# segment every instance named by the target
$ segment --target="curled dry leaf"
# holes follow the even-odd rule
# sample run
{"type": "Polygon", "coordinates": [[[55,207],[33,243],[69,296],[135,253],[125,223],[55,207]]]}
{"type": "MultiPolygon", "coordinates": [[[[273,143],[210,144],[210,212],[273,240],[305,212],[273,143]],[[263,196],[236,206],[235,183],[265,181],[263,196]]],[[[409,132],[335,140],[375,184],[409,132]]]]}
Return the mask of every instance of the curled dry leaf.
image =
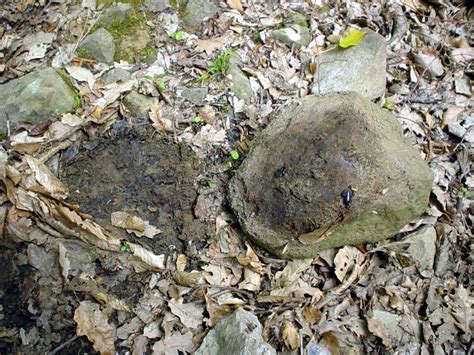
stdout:
{"type": "Polygon", "coordinates": [[[121,311],[131,312],[130,308],[121,300],[116,298],[117,297],[98,291],[92,291],[91,294],[95,299],[104,305],[113,309],[121,311]]]}
{"type": "Polygon", "coordinates": [[[291,323],[288,322],[283,325],[282,330],[282,338],[285,344],[289,349],[294,350],[299,348],[300,346],[299,334],[295,326],[291,323]]]}
{"type": "Polygon", "coordinates": [[[460,47],[462,48],[457,48],[451,51],[451,58],[456,61],[460,63],[467,63],[474,60],[474,47],[460,47]]]}
{"type": "Polygon", "coordinates": [[[458,122],[458,117],[463,110],[463,108],[457,106],[451,105],[450,105],[443,114],[441,122],[441,128],[444,129],[450,124],[453,124],[458,122]]]}
{"type": "Polygon", "coordinates": [[[113,355],[115,351],[113,331],[113,327],[108,322],[108,318],[100,309],[99,305],[90,301],[82,301],[79,306],[75,311],[74,315],[74,319],[77,323],[77,327],[76,331],[77,335],[81,336],[85,335],[92,342],[94,350],[98,351],[103,355],[113,355]]]}
{"type": "Polygon", "coordinates": [[[174,130],[172,121],[166,118],[162,117],[162,114],[159,102],[160,101],[156,100],[151,104],[149,115],[150,118],[153,123],[152,125],[158,133],[173,132],[174,130]]]}
{"type": "Polygon", "coordinates": [[[30,168],[33,172],[35,176],[36,180],[52,197],[60,199],[65,199],[68,194],[68,190],[66,186],[52,173],[46,165],[37,159],[31,156],[27,155],[25,157],[28,164],[30,168]]]}
{"type": "Polygon", "coordinates": [[[168,336],[168,335],[163,338],[157,342],[153,346],[153,355],[164,355],[162,354],[171,355],[177,355],[185,353],[192,353],[195,348],[193,341],[193,334],[189,331],[185,332],[187,333],[181,334],[180,332],[176,332],[168,336]]]}
{"type": "Polygon", "coordinates": [[[144,236],[148,238],[152,239],[158,234],[162,231],[148,223],[150,222],[145,221],[138,217],[122,211],[118,211],[111,214],[111,222],[113,226],[119,227],[125,229],[130,233],[134,233],[138,237],[142,237],[144,236]]]}
{"type": "Polygon", "coordinates": [[[128,244],[133,255],[129,257],[129,260],[136,261],[140,261],[140,264],[134,264],[140,267],[141,271],[150,270],[165,269],[165,255],[157,255],[141,246],[137,244],[132,243],[128,243],[128,244]]]}

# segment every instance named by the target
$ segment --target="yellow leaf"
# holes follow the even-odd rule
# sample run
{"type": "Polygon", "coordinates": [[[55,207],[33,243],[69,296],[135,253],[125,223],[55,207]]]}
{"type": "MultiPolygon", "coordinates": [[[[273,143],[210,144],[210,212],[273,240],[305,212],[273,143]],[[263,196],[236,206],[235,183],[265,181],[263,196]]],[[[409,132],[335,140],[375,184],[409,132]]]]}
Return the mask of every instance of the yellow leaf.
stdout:
{"type": "Polygon", "coordinates": [[[243,13],[244,9],[243,8],[240,0],[227,0],[227,2],[228,6],[232,9],[238,10],[241,13],[243,13]]]}
{"type": "Polygon", "coordinates": [[[300,346],[300,342],[298,332],[294,325],[291,323],[285,323],[282,328],[282,340],[283,338],[285,344],[289,349],[294,350],[299,348],[300,346]]]}
{"type": "Polygon", "coordinates": [[[340,39],[339,44],[340,48],[346,48],[357,45],[364,37],[366,33],[361,31],[352,29],[346,37],[340,39]]]}

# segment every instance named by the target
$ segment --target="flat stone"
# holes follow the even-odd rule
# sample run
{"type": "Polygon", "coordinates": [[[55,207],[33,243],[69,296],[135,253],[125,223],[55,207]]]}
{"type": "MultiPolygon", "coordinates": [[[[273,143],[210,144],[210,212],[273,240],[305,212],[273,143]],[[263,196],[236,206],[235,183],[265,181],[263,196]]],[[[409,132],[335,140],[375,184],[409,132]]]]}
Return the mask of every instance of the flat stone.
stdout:
{"type": "Polygon", "coordinates": [[[148,10],[154,12],[161,12],[166,10],[170,8],[170,6],[167,0],[145,0],[145,5],[148,10]]]}
{"type": "Polygon", "coordinates": [[[214,2],[205,0],[189,0],[186,5],[184,17],[182,18],[185,28],[191,31],[199,29],[205,20],[211,18],[218,12],[218,8],[214,2]]]}
{"type": "Polygon", "coordinates": [[[130,79],[131,78],[131,74],[126,70],[119,67],[118,68],[114,68],[106,72],[101,78],[103,83],[106,85],[120,81],[126,81],[130,79]]]}
{"type": "Polygon", "coordinates": [[[249,355],[273,355],[277,353],[270,345],[263,340],[261,333],[262,327],[256,316],[249,312],[242,309],[237,309],[232,315],[222,320],[207,334],[198,350],[193,354],[197,355],[218,354],[249,355]]]}
{"type": "Polygon", "coordinates": [[[5,132],[7,127],[7,115],[10,122],[10,127],[13,128],[17,123],[21,122],[38,123],[53,118],[58,118],[63,114],[74,110],[78,105],[77,95],[54,69],[50,68],[46,68],[31,73],[2,85],[0,85],[0,131],[5,132]]]}
{"type": "Polygon", "coordinates": [[[298,47],[303,46],[307,46],[310,41],[309,28],[294,24],[288,27],[279,29],[277,30],[271,31],[270,36],[272,38],[288,45],[289,46],[295,45],[298,47]]]}
{"type": "Polygon", "coordinates": [[[278,256],[291,259],[314,257],[319,251],[340,246],[379,241],[391,237],[406,224],[424,212],[427,207],[432,184],[432,172],[405,136],[395,117],[388,111],[382,109],[356,92],[344,93],[332,93],[318,97],[310,96],[296,100],[282,110],[254,141],[248,155],[230,182],[229,189],[229,201],[244,231],[259,245],[278,256]],[[352,203],[344,203],[343,196],[352,196],[352,203]]]}
{"type": "Polygon", "coordinates": [[[208,93],[208,87],[190,88],[185,87],[179,86],[181,87],[177,87],[177,92],[184,98],[197,105],[202,104],[204,100],[205,100],[208,93]]]}
{"type": "Polygon", "coordinates": [[[115,46],[113,37],[105,28],[100,28],[93,33],[87,36],[78,48],[78,49],[97,61],[109,64],[113,63],[115,52],[115,46]]]}
{"type": "Polygon", "coordinates": [[[436,243],[437,237],[436,230],[431,226],[425,227],[416,232],[411,234],[403,240],[411,243],[407,251],[417,265],[422,276],[427,277],[433,276],[433,269],[436,251],[436,243]]]}
{"type": "Polygon", "coordinates": [[[127,33],[120,37],[117,43],[117,49],[118,59],[128,61],[126,62],[132,63],[140,61],[145,62],[156,60],[156,50],[153,45],[151,36],[147,28],[135,27],[127,33]],[[147,51],[148,48],[150,52],[147,51]]]}
{"type": "Polygon", "coordinates": [[[132,91],[124,97],[123,102],[124,106],[129,110],[132,116],[144,118],[148,117],[148,114],[152,104],[156,99],[152,97],[140,94],[136,91],[132,91]]]}
{"type": "Polygon", "coordinates": [[[248,78],[237,65],[230,64],[227,73],[227,77],[231,83],[230,88],[235,94],[239,99],[244,100],[247,104],[251,102],[253,95],[253,91],[251,87],[250,81],[248,78]]]}
{"type": "Polygon", "coordinates": [[[368,29],[363,30],[367,33],[360,43],[355,46],[344,49],[338,47],[321,53],[319,61],[319,75],[316,73],[314,77],[314,84],[312,88],[312,94],[323,94],[331,92],[336,92],[355,91],[372,100],[382,96],[385,91],[386,81],[386,42],[384,37],[368,29]],[[318,77],[320,82],[318,87],[318,77]]]}
{"type": "Polygon", "coordinates": [[[125,22],[127,19],[129,14],[131,14],[133,10],[132,4],[122,3],[118,3],[117,5],[110,7],[106,9],[98,20],[98,24],[104,25],[106,26],[111,25],[114,21],[125,22]]]}

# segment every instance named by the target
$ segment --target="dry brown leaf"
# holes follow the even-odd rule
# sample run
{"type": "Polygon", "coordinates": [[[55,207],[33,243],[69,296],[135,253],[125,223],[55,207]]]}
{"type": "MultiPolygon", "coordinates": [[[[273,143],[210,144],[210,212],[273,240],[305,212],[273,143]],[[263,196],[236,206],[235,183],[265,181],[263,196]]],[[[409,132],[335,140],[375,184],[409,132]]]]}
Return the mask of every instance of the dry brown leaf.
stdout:
{"type": "Polygon", "coordinates": [[[441,128],[444,129],[450,124],[457,123],[458,121],[458,117],[463,110],[463,108],[457,106],[451,105],[450,104],[444,113],[443,112],[441,123],[441,128]]]}
{"type": "Polygon", "coordinates": [[[183,304],[173,299],[169,299],[168,305],[172,313],[176,315],[184,326],[191,329],[196,329],[202,324],[203,320],[203,308],[194,303],[189,303],[183,304]]]}
{"type": "Polygon", "coordinates": [[[108,318],[100,309],[99,305],[91,301],[82,301],[79,306],[75,311],[74,318],[77,324],[76,332],[79,337],[85,335],[92,343],[94,349],[104,355],[113,355],[115,352],[113,328],[108,322],[108,318]]]}
{"type": "Polygon", "coordinates": [[[289,349],[294,350],[299,348],[300,346],[300,341],[298,331],[295,326],[291,323],[288,322],[283,324],[282,331],[282,338],[285,344],[289,349]]]}
{"type": "Polygon", "coordinates": [[[161,230],[149,224],[149,222],[145,221],[138,217],[122,211],[116,211],[111,214],[111,225],[119,227],[125,229],[130,233],[134,233],[138,237],[146,237],[152,239],[158,234],[161,233],[161,230]]]}
{"type": "Polygon", "coordinates": [[[105,306],[109,307],[116,310],[122,311],[131,312],[130,308],[121,300],[112,295],[107,294],[103,292],[92,290],[91,294],[94,298],[105,306]]]}
{"type": "Polygon", "coordinates": [[[210,327],[214,327],[220,320],[226,317],[232,313],[232,307],[227,304],[221,304],[217,302],[211,297],[210,298],[207,293],[205,297],[206,303],[206,309],[209,315],[209,319],[206,324],[210,327]]]}
{"type": "Polygon", "coordinates": [[[214,124],[216,119],[215,115],[215,111],[213,107],[209,105],[206,105],[200,108],[199,107],[198,113],[201,118],[208,124],[214,124]]]}
{"type": "Polygon", "coordinates": [[[262,274],[264,273],[264,267],[263,265],[249,243],[245,242],[246,248],[247,246],[246,256],[236,256],[237,260],[240,264],[249,268],[255,272],[262,274]]]}
{"type": "Polygon", "coordinates": [[[165,258],[165,254],[157,255],[141,246],[137,244],[131,243],[127,243],[133,255],[129,257],[129,260],[135,261],[139,260],[142,264],[137,264],[144,269],[141,271],[150,270],[165,269],[165,263],[164,265],[165,258]]]}
{"type": "Polygon", "coordinates": [[[232,9],[238,10],[241,13],[245,12],[244,11],[240,0],[226,0],[227,5],[232,9]]]}
{"type": "Polygon", "coordinates": [[[158,133],[173,132],[173,125],[172,121],[163,117],[162,116],[160,105],[158,100],[155,100],[151,105],[149,115],[150,118],[153,123],[152,125],[158,133]]]}
{"type": "Polygon", "coordinates": [[[311,306],[306,306],[308,307],[304,307],[302,313],[305,320],[311,325],[312,325],[318,322],[321,318],[321,313],[319,309],[315,307],[311,306]]]}
{"type": "Polygon", "coordinates": [[[462,48],[457,48],[451,51],[451,55],[452,59],[458,62],[463,63],[467,63],[474,60],[474,47],[460,47],[462,48]]]}
{"type": "Polygon", "coordinates": [[[170,335],[165,337],[153,345],[153,355],[177,355],[185,353],[192,353],[195,348],[193,341],[193,334],[189,331],[185,332],[187,333],[181,334],[180,332],[176,332],[170,335]]]}
{"type": "Polygon", "coordinates": [[[27,155],[25,157],[28,164],[30,168],[33,172],[35,176],[37,182],[43,187],[44,187],[45,191],[55,198],[60,199],[65,199],[68,194],[68,190],[66,186],[52,173],[46,165],[37,159],[31,156],[27,155]]]}
{"type": "Polygon", "coordinates": [[[179,272],[184,271],[186,268],[187,263],[187,259],[186,255],[182,254],[179,254],[176,261],[176,270],[179,272]]]}
{"type": "Polygon", "coordinates": [[[341,249],[340,249],[334,259],[335,269],[335,273],[340,282],[344,282],[345,276],[353,270],[355,265],[359,265],[363,262],[364,256],[356,247],[347,246],[341,249]]]}
{"type": "Polygon", "coordinates": [[[341,352],[339,350],[340,346],[338,338],[332,333],[331,332],[327,332],[322,334],[322,338],[320,342],[321,345],[325,347],[330,351],[331,355],[337,355],[341,352]]]}
{"type": "Polygon", "coordinates": [[[213,53],[214,51],[219,50],[222,48],[225,42],[224,38],[220,37],[220,38],[209,39],[205,40],[199,40],[199,38],[196,42],[196,48],[195,48],[198,52],[202,52],[204,51],[209,55],[213,53]]]}

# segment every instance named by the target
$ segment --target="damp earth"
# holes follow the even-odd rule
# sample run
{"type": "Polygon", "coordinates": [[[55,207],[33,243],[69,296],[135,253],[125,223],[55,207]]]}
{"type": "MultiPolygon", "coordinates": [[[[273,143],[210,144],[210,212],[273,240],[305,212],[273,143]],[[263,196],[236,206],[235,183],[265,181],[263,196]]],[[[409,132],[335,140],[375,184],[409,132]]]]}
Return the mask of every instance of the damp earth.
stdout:
{"type": "Polygon", "coordinates": [[[100,139],[82,141],[79,147],[72,148],[64,154],[61,171],[61,179],[70,190],[69,202],[78,204],[83,212],[89,214],[100,224],[125,240],[137,242],[157,253],[183,252],[185,250],[199,248],[212,232],[208,224],[195,217],[194,210],[200,184],[204,183],[203,174],[205,167],[187,144],[174,142],[172,137],[158,135],[149,129],[123,126],[116,126],[100,139]],[[138,239],[124,230],[111,226],[111,214],[117,211],[123,211],[139,217],[163,231],[152,239],[142,237],[138,239]]]}

